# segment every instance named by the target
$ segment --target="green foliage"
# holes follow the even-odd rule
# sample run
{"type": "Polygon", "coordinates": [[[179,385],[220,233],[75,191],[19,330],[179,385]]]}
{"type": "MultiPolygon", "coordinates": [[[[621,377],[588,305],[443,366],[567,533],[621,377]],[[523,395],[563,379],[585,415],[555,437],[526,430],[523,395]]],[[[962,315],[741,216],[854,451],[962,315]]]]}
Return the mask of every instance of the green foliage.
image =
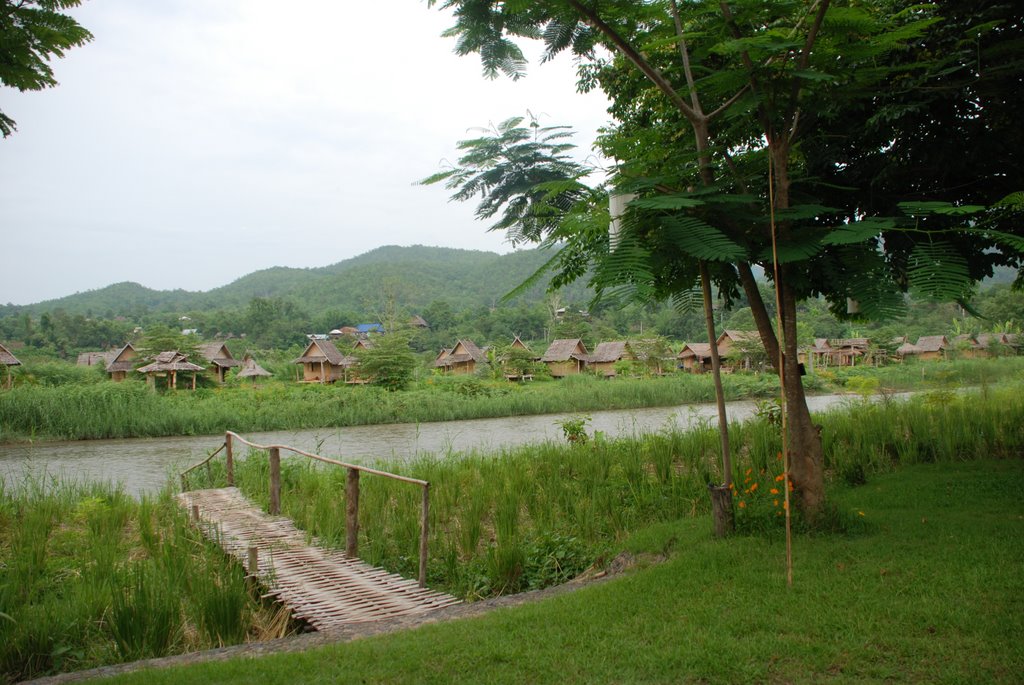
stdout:
{"type": "Polygon", "coordinates": [[[408,386],[414,378],[418,363],[409,346],[409,337],[398,331],[373,338],[373,347],[356,351],[360,361],[359,373],[373,382],[391,391],[401,390],[408,386]]]}
{"type": "Polygon", "coordinates": [[[592,418],[587,415],[574,415],[557,421],[554,423],[560,427],[567,442],[572,445],[585,444],[589,438],[586,429],[592,418]]]}
{"type": "MultiPolygon", "coordinates": [[[[0,84],[23,91],[36,91],[58,85],[49,62],[52,56],[62,57],[69,48],[81,46],[92,40],[92,34],[63,12],[81,5],[79,0],[3,0],[0,4],[0,84]]],[[[0,134],[6,138],[16,129],[15,121],[0,110],[0,134]]]]}

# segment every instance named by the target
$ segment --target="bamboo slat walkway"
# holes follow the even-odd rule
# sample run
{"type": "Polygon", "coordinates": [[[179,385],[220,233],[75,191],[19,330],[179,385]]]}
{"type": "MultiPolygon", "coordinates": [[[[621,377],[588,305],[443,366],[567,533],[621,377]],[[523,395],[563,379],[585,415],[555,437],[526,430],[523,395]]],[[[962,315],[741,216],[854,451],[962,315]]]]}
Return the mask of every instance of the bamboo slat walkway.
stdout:
{"type": "Polygon", "coordinates": [[[419,587],[416,581],[406,579],[370,565],[339,550],[327,549],[318,545],[316,539],[307,545],[307,535],[284,517],[268,515],[243,496],[236,487],[187,491],[177,496],[179,503],[192,513],[198,507],[198,525],[205,536],[216,542],[228,553],[239,559],[252,573],[250,548],[256,548],[257,575],[272,596],[290,608],[294,616],[303,619],[320,632],[347,624],[372,621],[400,616],[422,614],[460,602],[455,597],[419,587]]]}

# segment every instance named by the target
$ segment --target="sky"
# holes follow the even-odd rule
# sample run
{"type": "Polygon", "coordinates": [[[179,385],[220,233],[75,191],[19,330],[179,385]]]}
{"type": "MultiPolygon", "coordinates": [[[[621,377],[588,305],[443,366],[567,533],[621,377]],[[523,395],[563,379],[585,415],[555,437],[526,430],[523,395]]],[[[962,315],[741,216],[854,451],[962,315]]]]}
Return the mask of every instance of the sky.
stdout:
{"type": "Polygon", "coordinates": [[[573,125],[581,159],[588,157],[597,129],[607,121],[605,98],[599,93],[577,94],[573,61],[568,54],[543,65],[533,58],[526,79],[485,79],[477,56],[456,57],[453,39],[440,37],[453,18],[420,0],[272,2],[268,0],[87,0],[71,14],[94,35],[94,41],[52,61],[58,87],[28,94],[0,86],[0,109],[17,121],[18,131],[0,142],[0,303],[29,304],[130,280],[155,289],[210,290],[264,267],[323,267],[385,245],[428,245],[506,252],[512,247],[473,216],[473,203],[451,203],[443,186],[414,185],[457,157],[456,142],[478,134],[475,129],[532,111],[543,125],[573,125]]]}

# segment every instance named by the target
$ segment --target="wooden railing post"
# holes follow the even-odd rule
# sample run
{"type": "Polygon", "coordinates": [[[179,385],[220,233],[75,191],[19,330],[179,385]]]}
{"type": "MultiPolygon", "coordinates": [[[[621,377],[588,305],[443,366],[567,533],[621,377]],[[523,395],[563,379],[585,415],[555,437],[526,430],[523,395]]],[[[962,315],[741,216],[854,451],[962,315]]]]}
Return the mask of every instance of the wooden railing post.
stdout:
{"type": "Polygon", "coordinates": [[[225,435],[226,463],[226,478],[228,486],[234,486],[234,472],[233,453],[232,436],[229,431],[225,435]]]}
{"type": "Polygon", "coordinates": [[[269,452],[270,489],[269,512],[272,515],[280,515],[280,492],[281,484],[280,461],[280,451],[278,447],[270,447],[269,452]]]}
{"type": "Polygon", "coordinates": [[[358,469],[348,467],[346,482],[346,555],[352,558],[358,557],[358,535],[359,525],[358,520],[360,485],[360,474],[358,469]]]}
{"type": "Polygon", "coordinates": [[[419,575],[418,581],[420,587],[426,587],[429,525],[429,483],[425,483],[422,487],[421,537],[420,542],[419,575]]]}

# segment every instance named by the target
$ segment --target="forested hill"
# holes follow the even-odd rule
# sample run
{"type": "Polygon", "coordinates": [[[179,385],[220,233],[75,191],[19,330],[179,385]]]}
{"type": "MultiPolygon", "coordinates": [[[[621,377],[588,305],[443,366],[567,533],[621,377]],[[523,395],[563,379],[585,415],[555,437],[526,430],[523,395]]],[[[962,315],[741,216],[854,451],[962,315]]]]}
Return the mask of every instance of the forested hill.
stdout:
{"type": "MultiPolygon", "coordinates": [[[[24,306],[0,306],[0,316],[26,312],[35,315],[60,309],[68,313],[112,318],[118,316],[136,318],[145,313],[204,311],[245,307],[254,297],[290,299],[307,312],[334,310],[359,312],[380,304],[383,293],[390,293],[400,305],[415,311],[436,300],[445,300],[456,310],[494,303],[530,276],[552,256],[551,252],[527,250],[501,255],[490,252],[420,246],[385,246],[356,257],[323,267],[305,269],[277,267],[254,272],[227,285],[205,292],[152,290],[136,283],[125,282],[57,299],[24,306]]],[[[578,283],[563,294],[563,300],[582,303],[590,300],[590,292],[578,283]]],[[[517,300],[538,302],[544,295],[546,279],[517,300]]]]}

